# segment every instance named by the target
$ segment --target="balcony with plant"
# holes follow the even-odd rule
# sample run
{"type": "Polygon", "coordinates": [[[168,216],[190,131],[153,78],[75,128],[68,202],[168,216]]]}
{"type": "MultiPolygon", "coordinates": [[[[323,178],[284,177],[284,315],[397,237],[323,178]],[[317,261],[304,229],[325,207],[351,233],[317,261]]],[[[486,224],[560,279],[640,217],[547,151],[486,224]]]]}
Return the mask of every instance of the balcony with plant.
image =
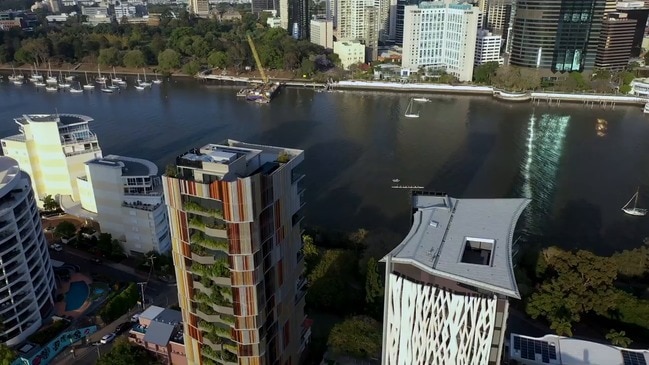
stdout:
{"type": "Polygon", "coordinates": [[[217,209],[209,208],[196,202],[190,200],[183,203],[183,209],[184,211],[204,216],[212,217],[220,219],[223,219],[223,209],[217,209]]]}
{"type": "Polygon", "coordinates": [[[228,261],[224,258],[214,260],[216,261],[212,264],[204,264],[193,262],[190,269],[193,273],[204,277],[206,276],[212,278],[216,277],[229,278],[231,277],[231,273],[229,267],[228,261]]]}
{"type": "Polygon", "coordinates": [[[229,250],[229,245],[227,239],[221,238],[213,238],[207,235],[200,231],[196,231],[189,237],[192,245],[196,244],[212,250],[219,250],[227,253],[229,250]]]}

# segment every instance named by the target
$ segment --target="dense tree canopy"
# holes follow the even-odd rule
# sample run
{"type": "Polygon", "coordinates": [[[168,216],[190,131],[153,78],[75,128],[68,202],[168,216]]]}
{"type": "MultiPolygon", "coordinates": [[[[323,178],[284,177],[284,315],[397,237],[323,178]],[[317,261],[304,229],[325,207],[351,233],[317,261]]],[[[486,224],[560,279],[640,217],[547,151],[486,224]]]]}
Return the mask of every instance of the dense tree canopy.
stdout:
{"type": "Polygon", "coordinates": [[[152,365],[157,363],[153,357],[142,347],[130,343],[125,339],[120,337],[115,343],[111,350],[106,354],[101,356],[97,361],[97,365],[131,365],[135,364],[142,365],[152,365]]]}
{"type": "Polygon", "coordinates": [[[380,357],[382,339],[381,324],[372,318],[364,316],[357,316],[345,320],[345,321],[334,326],[329,336],[328,344],[333,352],[337,354],[351,356],[357,358],[376,358],[380,357]]]}
{"type": "Polygon", "coordinates": [[[11,365],[11,364],[16,358],[16,354],[12,349],[7,346],[3,344],[0,344],[0,365],[11,365]]]}
{"type": "Polygon", "coordinates": [[[32,33],[15,29],[0,31],[0,62],[15,62],[21,64],[36,64],[40,67],[46,67],[47,62],[97,62],[106,66],[124,66],[134,68],[159,65],[164,70],[180,69],[185,64],[192,63],[187,70],[194,71],[197,65],[209,65],[213,67],[242,69],[247,66],[254,68],[255,64],[246,37],[247,33],[252,35],[264,68],[269,69],[298,70],[303,65],[310,66],[312,61],[316,70],[323,71],[333,66],[337,59],[330,51],[304,40],[296,41],[282,28],[270,28],[258,22],[255,16],[245,12],[241,22],[221,22],[211,19],[194,18],[185,12],[179,12],[177,19],[163,14],[159,28],[138,24],[107,23],[92,27],[81,24],[78,20],[71,20],[63,25],[44,25],[36,28],[32,33]]]}

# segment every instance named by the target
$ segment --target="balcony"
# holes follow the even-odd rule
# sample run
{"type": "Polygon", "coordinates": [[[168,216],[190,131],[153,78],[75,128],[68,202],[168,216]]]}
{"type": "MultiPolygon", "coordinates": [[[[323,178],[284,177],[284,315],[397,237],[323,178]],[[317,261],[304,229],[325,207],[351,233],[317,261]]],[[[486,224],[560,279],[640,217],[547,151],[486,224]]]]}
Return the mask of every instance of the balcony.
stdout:
{"type": "Polygon", "coordinates": [[[219,238],[214,238],[210,237],[199,231],[193,233],[190,238],[193,245],[195,243],[204,247],[208,249],[215,250],[219,250],[228,253],[229,249],[229,245],[227,239],[219,238]]]}
{"type": "Polygon", "coordinates": [[[187,212],[197,214],[202,216],[218,218],[219,219],[223,219],[223,211],[218,209],[210,209],[203,206],[197,203],[192,201],[187,202],[183,203],[183,209],[187,212]]]}
{"type": "Polygon", "coordinates": [[[65,152],[65,156],[68,157],[84,154],[98,152],[102,151],[100,150],[102,149],[97,146],[97,147],[95,147],[78,151],[70,152],[65,152]]]}
{"type": "Polygon", "coordinates": [[[304,298],[306,294],[306,290],[305,289],[303,290],[299,290],[296,292],[295,299],[295,304],[297,304],[304,298]]]}
{"type": "Polygon", "coordinates": [[[123,201],[121,206],[129,208],[147,211],[152,211],[156,210],[160,205],[161,207],[161,203],[155,204],[150,204],[139,202],[135,202],[131,203],[124,201],[123,201]]]}
{"type": "Polygon", "coordinates": [[[213,264],[202,264],[195,262],[193,262],[190,269],[192,273],[205,277],[206,276],[210,278],[220,277],[225,278],[230,278],[231,274],[228,263],[226,259],[216,259],[213,264]]]}

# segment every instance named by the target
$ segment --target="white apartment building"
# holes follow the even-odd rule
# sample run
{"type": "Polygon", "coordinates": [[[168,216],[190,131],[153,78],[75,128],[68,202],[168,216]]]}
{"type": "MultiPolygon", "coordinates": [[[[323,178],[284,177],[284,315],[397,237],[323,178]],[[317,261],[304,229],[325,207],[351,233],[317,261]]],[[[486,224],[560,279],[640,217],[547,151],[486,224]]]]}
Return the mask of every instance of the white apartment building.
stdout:
{"type": "Polygon", "coordinates": [[[503,351],[508,313],[508,297],[520,299],[512,264],[514,229],[520,215],[529,203],[529,199],[455,199],[442,194],[421,192],[412,195],[413,212],[411,229],[403,241],[382,260],[386,265],[386,271],[382,365],[409,365],[416,364],[439,365],[498,365],[503,351]]]}
{"type": "Polygon", "coordinates": [[[14,119],[19,128],[19,134],[1,139],[3,155],[14,158],[18,163],[21,169],[29,174],[32,180],[32,187],[37,198],[41,199],[48,195],[70,195],[74,201],[79,200],[79,195],[76,178],[85,175],[85,162],[103,156],[96,135],[90,131],[88,123],[94,119],[86,116],[69,114],[45,115],[32,114],[14,119]]]}
{"type": "Polygon", "coordinates": [[[474,65],[477,66],[490,62],[497,62],[502,65],[504,61],[500,56],[500,51],[502,43],[502,37],[499,35],[495,35],[485,29],[481,29],[478,34],[476,42],[475,59],[474,65]]]}
{"type": "Polygon", "coordinates": [[[477,33],[477,26],[480,13],[479,9],[468,4],[447,4],[441,1],[434,2],[423,2],[418,5],[405,6],[402,67],[416,73],[420,68],[443,70],[455,76],[461,81],[471,81],[472,79],[477,33]]]}
{"type": "Polygon", "coordinates": [[[363,44],[359,42],[343,41],[335,41],[333,47],[334,53],[338,55],[341,62],[341,64],[344,69],[348,69],[351,65],[365,62],[365,48],[363,44]]]}
{"type": "Polygon", "coordinates": [[[85,210],[95,214],[95,219],[99,222],[102,232],[109,233],[115,238],[119,240],[127,254],[147,253],[152,250],[161,253],[168,252],[171,248],[166,206],[164,202],[161,182],[156,165],[147,160],[114,155],[88,161],[85,165],[85,175],[77,178],[77,183],[79,187],[81,207],[85,210]]]}
{"type": "Polygon", "coordinates": [[[115,17],[119,20],[124,17],[134,17],[136,14],[136,7],[128,4],[129,3],[120,3],[120,5],[115,5],[114,7],[115,17]]]}
{"type": "Polygon", "coordinates": [[[313,19],[310,23],[310,42],[322,46],[328,49],[333,49],[333,21],[329,20],[321,19],[313,19]]]}
{"type": "Polygon", "coordinates": [[[10,346],[16,345],[25,340],[39,329],[46,318],[54,311],[54,301],[55,281],[49,254],[29,176],[19,168],[18,161],[8,157],[0,156],[0,315],[3,325],[0,331],[0,341],[10,346]]]}
{"type": "Polygon", "coordinates": [[[337,13],[336,20],[337,18],[337,40],[342,41],[361,41],[367,48],[366,58],[370,61],[377,59],[380,23],[379,8],[375,3],[375,0],[338,0],[336,9],[337,13]]]}

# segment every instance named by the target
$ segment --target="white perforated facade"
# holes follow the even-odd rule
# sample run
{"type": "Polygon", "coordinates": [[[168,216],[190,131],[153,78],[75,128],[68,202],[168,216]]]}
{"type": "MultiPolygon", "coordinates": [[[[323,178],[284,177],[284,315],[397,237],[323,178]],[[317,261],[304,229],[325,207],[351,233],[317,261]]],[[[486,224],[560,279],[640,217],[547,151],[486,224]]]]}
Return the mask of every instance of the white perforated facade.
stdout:
{"type": "Polygon", "coordinates": [[[445,364],[468,365],[489,364],[492,339],[496,322],[497,296],[478,296],[456,293],[434,286],[414,282],[402,276],[390,274],[389,279],[390,294],[386,299],[387,321],[385,325],[387,354],[384,364],[404,365],[417,364],[445,364]]]}

